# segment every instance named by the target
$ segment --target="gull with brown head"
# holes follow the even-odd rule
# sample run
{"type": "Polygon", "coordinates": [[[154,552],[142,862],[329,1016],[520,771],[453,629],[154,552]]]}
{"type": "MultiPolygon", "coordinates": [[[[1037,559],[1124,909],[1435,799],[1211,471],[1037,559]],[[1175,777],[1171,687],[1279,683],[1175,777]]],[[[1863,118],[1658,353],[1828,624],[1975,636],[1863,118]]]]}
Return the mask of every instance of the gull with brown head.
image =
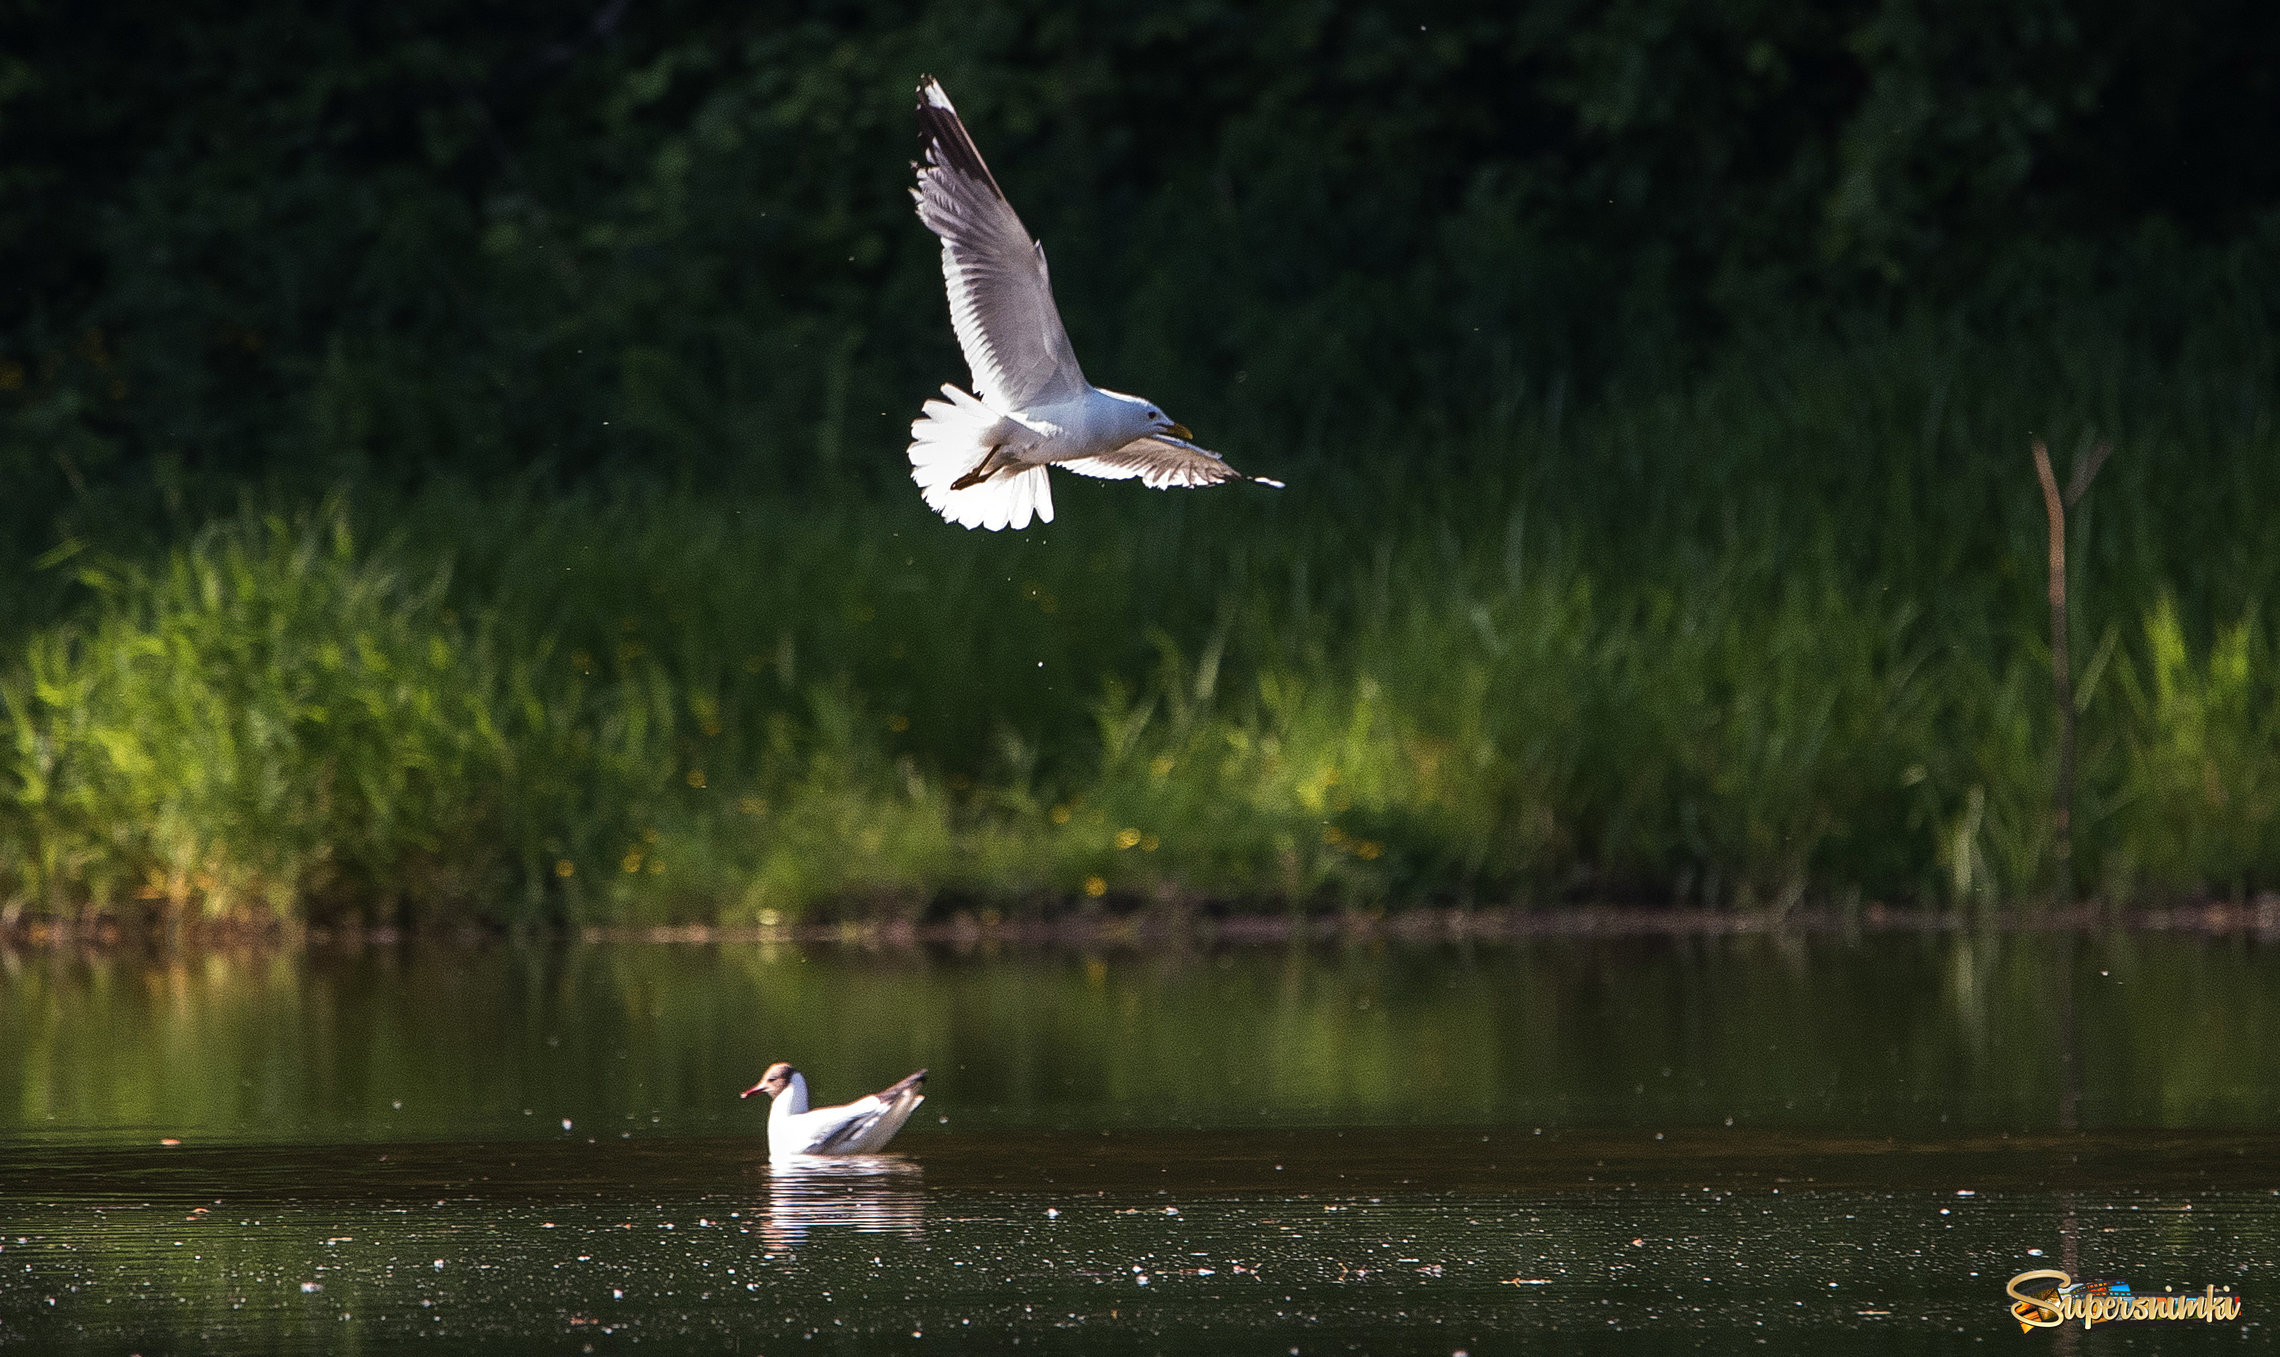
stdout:
{"type": "Polygon", "coordinates": [[[876,1153],[892,1139],[923,1099],[927,1070],[921,1069],[886,1089],[844,1105],[811,1110],[805,1076],[787,1062],[776,1062],[768,1068],[760,1081],[740,1093],[740,1099],[764,1093],[772,1099],[767,1135],[772,1158],[807,1155],[858,1155],[876,1153]]]}

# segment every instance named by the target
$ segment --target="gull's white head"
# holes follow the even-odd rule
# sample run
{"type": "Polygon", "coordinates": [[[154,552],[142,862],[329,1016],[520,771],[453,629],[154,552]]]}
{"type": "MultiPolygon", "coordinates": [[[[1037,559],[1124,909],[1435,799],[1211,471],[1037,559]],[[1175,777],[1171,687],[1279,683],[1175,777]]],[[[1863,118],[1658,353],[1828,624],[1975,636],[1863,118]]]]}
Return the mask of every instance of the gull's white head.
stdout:
{"type": "Polygon", "coordinates": [[[1120,408],[1119,412],[1128,428],[1127,439],[1165,435],[1184,441],[1193,441],[1193,435],[1187,427],[1173,420],[1152,402],[1137,396],[1102,389],[1101,394],[1111,398],[1120,408]]]}

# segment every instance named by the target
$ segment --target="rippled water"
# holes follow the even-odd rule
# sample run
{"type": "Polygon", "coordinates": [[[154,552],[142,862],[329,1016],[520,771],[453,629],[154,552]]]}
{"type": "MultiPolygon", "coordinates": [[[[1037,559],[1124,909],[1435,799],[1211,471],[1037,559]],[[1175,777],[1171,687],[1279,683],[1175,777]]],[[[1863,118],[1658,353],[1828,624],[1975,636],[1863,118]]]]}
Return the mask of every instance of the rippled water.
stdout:
{"type": "Polygon", "coordinates": [[[0,1347],[36,1353],[1049,1350],[1090,1352],[1941,1351],[2005,1344],[2253,1351],[2271,1340],[2263,1283],[2280,1251],[2279,993],[2268,955],[2243,942],[2119,937],[2070,943],[2027,937],[1556,943],[1496,949],[979,956],[648,946],[195,956],[16,956],[0,995],[0,1347]],[[742,1088],[773,1057],[795,1058],[835,1098],[931,1064],[930,1099],[888,1157],[803,1167],[770,1165],[742,1088]],[[2249,1298],[2241,1321],[2022,1336],[2003,1308],[2010,1276],[2040,1266],[2249,1298]]]}

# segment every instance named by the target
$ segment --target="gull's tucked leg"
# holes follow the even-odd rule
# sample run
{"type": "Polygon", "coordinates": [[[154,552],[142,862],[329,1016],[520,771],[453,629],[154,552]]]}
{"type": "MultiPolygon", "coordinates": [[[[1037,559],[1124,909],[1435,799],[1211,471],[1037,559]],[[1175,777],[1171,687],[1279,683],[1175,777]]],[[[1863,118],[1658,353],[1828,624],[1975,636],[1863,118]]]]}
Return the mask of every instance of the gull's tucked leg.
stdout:
{"type": "Polygon", "coordinates": [[[990,447],[984,457],[969,472],[950,484],[950,490],[962,490],[977,484],[986,479],[1004,464],[998,459],[1002,445],[990,447]]]}

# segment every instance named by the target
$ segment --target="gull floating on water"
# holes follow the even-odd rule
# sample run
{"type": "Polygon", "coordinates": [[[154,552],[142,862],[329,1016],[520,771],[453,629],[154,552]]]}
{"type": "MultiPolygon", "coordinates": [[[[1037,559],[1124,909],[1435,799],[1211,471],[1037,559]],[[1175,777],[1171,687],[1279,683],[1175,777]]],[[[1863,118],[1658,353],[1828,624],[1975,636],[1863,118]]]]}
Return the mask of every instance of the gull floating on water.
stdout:
{"type": "Polygon", "coordinates": [[[761,1081],[739,1094],[742,1099],[764,1091],[773,1099],[768,1130],[770,1156],[871,1154],[881,1149],[898,1132],[924,1097],[925,1069],[921,1069],[888,1088],[848,1104],[810,1110],[808,1085],[803,1075],[786,1062],[771,1064],[761,1081]]]}
{"type": "Polygon", "coordinates": [[[1047,465],[1105,479],[1139,479],[1150,488],[1201,487],[1244,478],[1279,487],[1281,482],[1240,474],[1147,399],[1093,387],[1081,372],[1054,302],[1043,248],[1031,238],[989,171],[939,82],[927,77],[918,89],[918,115],[926,158],[913,191],[919,217],[942,240],[942,260],[954,330],[973,377],[974,395],[947,383],[912,425],[911,471],[928,505],[966,528],[1017,529],[1054,517],[1047,465]]]}

